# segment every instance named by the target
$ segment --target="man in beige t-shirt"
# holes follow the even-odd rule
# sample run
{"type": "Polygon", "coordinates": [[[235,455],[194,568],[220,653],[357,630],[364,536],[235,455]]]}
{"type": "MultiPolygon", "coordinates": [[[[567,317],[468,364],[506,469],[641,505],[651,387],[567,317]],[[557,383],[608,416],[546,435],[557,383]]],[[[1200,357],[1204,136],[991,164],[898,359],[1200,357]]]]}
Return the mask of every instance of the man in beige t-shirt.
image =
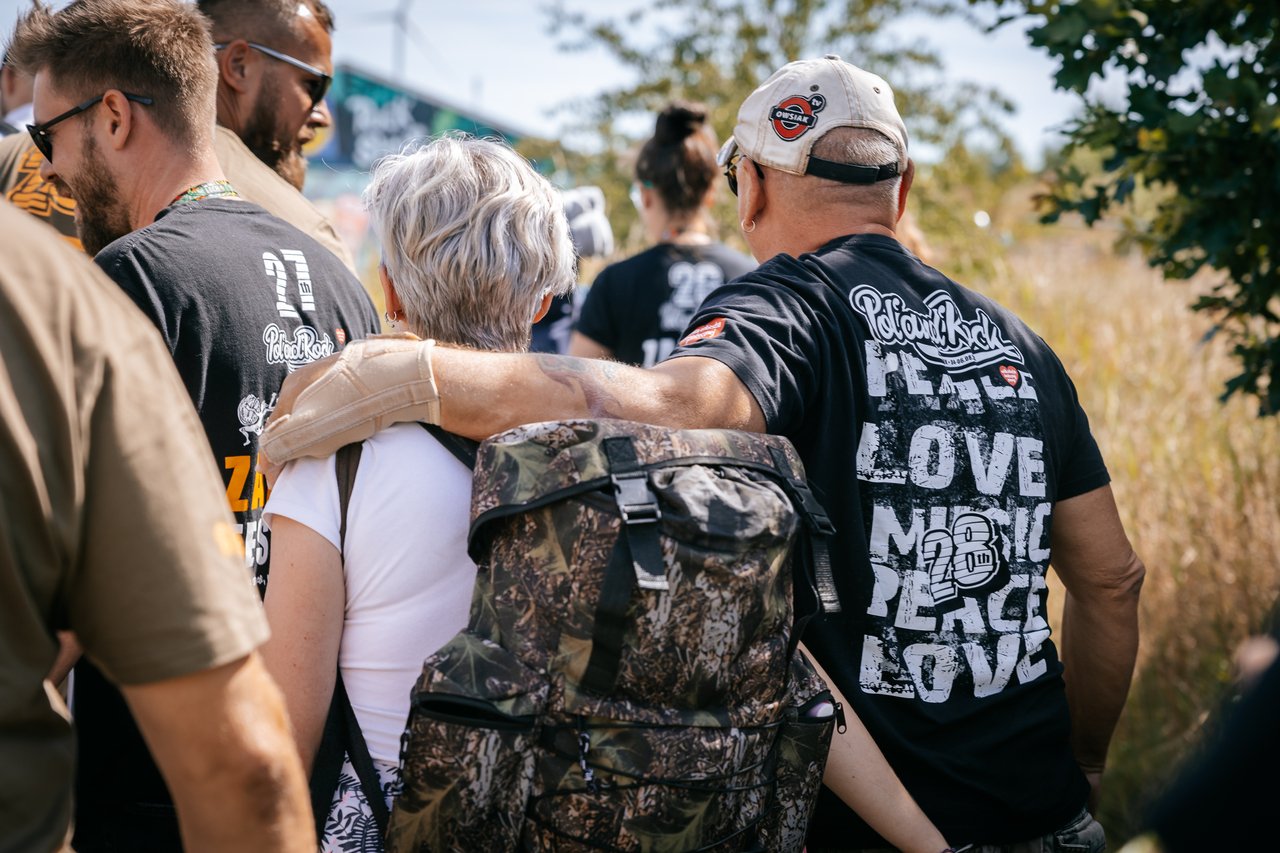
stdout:
{"type": "Polygon", "coordinates": [[[16,206],[55,228],[70,245],[77,249],[82,249],[75,221],[75,202],[59,193],[54,185],[43,180],[39,173],[43,158],[24,128],[18,132],[0,139],[0,195],[16,206]]]}
{"type": "Polygon", "coordinates": [[[175,797],[187,850],[315,850],[305,778],[290,738],[279,694],[254,651],[267,637],[266,621],[242,566],[243,547],[234,530],[206,439],[167,352],[154,329],[111,281],[49,231],[0,201],[0,545],[0,728],[0,852],[61,850],[68,838],[74,741],[66,707],[46,678],[58,650],[55,631],[72,629],[93,661],[120,685],[175,797]]]}

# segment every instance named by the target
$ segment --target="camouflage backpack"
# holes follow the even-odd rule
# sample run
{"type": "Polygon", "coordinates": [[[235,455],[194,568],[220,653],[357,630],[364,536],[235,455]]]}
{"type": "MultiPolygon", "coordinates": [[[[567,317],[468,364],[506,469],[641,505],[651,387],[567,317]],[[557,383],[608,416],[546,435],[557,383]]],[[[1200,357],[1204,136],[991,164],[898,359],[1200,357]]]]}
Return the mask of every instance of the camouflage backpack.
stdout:
{"type": "MultiPolygon", "coordinates": [[[[725,430],[670,430],[622,421],[584,420],[527,425],[492,437],[480,446],[475,467],[470,552],[479,569],[468,628],[424,661],[401,748],[402,791],[394,804],[387,836],[389,851],[694,851],[800,851],[821,780],[838,706],[795,645],[792,565],[810,567],[831,527],[806,486],[798,457],[786,439],[725,430]]],[[[808,570],[794,572],[804,601],[818,601],[808,570]]]]}

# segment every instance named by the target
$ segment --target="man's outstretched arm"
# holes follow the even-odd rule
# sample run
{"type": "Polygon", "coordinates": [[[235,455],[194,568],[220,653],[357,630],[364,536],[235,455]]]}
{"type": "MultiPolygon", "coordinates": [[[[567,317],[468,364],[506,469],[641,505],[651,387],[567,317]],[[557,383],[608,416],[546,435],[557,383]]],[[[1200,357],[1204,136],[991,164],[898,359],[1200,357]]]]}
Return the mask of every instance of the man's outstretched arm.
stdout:
{"type": "Polygon", "coordinates": [[[578,417],[626,419],[681,428],[719,427],[764,431],[764,416],[754,397],[728,367],[708,357],[682,357],[645,369],[605,361],[541,354],[494,353],[435,346],[403,336],[351,343],[338,356],[307,366],[288,377],[261,446],[273,465],[301,456],[323,456],[396,422],[418,420],[440,424],[453,433],[479,439],[523,423],[578,417]]]}

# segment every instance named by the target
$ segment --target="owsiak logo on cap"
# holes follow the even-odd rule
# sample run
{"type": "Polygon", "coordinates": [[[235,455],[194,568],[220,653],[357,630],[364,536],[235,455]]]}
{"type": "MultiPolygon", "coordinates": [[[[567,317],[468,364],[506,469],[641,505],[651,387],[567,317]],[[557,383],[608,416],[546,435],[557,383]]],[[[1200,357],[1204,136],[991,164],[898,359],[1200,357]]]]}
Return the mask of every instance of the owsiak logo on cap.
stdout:
{"type": "Polygon", "coordinates": [[[817,118],[816,114],[825,108],[825,97],[820,94],[814,94],[809,97],[793,96],[785,99],[770,109],[769,118],[773,128],[780,138],[787,141],[793,141],[801,136],[816,124],[817,118]]]}

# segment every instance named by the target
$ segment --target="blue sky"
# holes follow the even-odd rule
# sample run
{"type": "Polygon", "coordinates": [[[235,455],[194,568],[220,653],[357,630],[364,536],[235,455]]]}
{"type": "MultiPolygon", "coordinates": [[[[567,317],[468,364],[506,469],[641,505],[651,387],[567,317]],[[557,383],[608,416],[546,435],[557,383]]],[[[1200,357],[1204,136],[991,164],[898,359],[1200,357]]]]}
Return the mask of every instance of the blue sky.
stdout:
{"type": "MultiPolygon", "coordinates": [[[[459,3],[419,0],[409,4],[416,27],[405,40],[405,79],[412,87],[458,105],[474,104],[482,114],[535,135],[554,135],[559,121],[552,115],[555,106],[629,80],[627,72],[600,51],[565,53],[557,50],[555,40],[547,31],[547,17],[538,0],[475,0],[459,3]]],[[[1018,113],[1006,122],[1024,155],[1034,161],[1053,136],[1048,129],[1069,119],[1076,106],[1074,97],[1052,89],[1053,63],[1029,45],[1021,29],[1011,26],[989,36],[956,21],[915,19],[903,24],[903,34],[924,39],[942,53],[949,77],[997,87],[1018,105],[1018,113]]],[[[397,33],[388,17],[405,0],[328,0],[338,19],[334,58],[392,77],[397,33]]],[[[578,0],[568,5],[600,15],[630,10],[643,3],[636,0],[578,0]]]]}
{"type": "MultiPolygon", "coordinates": [[[[565,53],[557,50],[540,0],[416,0],[408,5],[414,26],[405,40],[404,83],[456,105],[474,105],[480,114],[533,135],[554,136],[561,126],[552,111],[558,105],[628,81],[627,71],[599,52],[565,53]]],[[[1021,31],[1010,26],[991,36],[953,21],[913,20],[904,25],[911,35],[925,39],[942,53],[949,77],[996,86],[1018,105],[1018,113],[1006,123],[1025,156],[1035,163],[1051,135],[1048,129],[1070,118],[1076,101],[1052,88],[1053,63],[1029,46],[1021,31]]],[[[394,74],[397,37],[391,14],[407,0],[327,0],[339,23],[335,38],[335,60],[350,63],[391,78],[394,74]]],[[[640,0],[578,0],[570,5],[600,13],[633,9],[640,0]]],[[[0,0],[0,24],[7,32],[25,0],[0,0]]]]}

